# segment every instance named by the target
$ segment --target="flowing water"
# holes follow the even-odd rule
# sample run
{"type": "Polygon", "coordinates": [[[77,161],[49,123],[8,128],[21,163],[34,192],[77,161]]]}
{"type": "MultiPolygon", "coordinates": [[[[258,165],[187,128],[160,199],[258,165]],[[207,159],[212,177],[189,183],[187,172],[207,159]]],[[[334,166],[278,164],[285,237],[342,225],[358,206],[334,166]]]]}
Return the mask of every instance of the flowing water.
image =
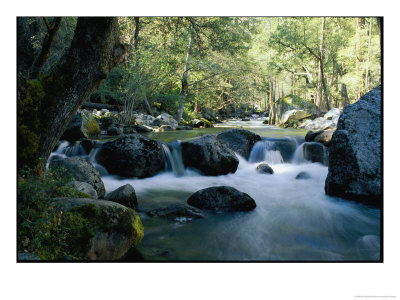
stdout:
{"type": "MultiPolygon", "coordinates": [[[[178,141],[163,146],[166,159],[166,170],[154,177],[142,179],[123,178],[107,175],[102,176],[107,193],[129,182],[135,188],[139,205],[138,211],[145,229],[145,236],[138,249],[145,260],[168,261],[248,261],[282,261],[358,261],[372,261],[380,259],[380,210],[338,198],[327,196],[323,190],[328,168],[318,163],[310,163],[302,157],[302,139],[295,136],[304,137],[304,132],[277,128],[261,124],[262,120],[249,121],[249,127],[242,126],[265,137],[284,137],[297,146],[290,161],[285,163],[280,152],[274,144],[273,139],[263,140],[255,144],[248,161],[239,156],[239,168],[234,174],[215,176],[204,176],[192,170],[184,169],[180,152],[180,142],[178,141]],[[147,216],[147,211],[176,203],[185,203],[189,196],[200,189],[221,185],[228,185],[248,194],[256,201],[257,206],[252,212],[223,214],[207,213],[205,218],[189,221],[185,220],[171,221],[147,216]],[[258,174],[255,169],[260,162],[266,162],[274,169],[274,174],[258,174]],[[303,171],[310,175],[310,179],[295,179],[296,175],[303,171]]],[[[215,127],[210,130],[174,131],[175,140],[185,140],[201,134],[215,132],[215,127]]],[[[153,135],[161,140],[170,140],[171,136],[153,135]]],[[[242,121],[232,121],[229,126],[246,123],[242,121]]]]}

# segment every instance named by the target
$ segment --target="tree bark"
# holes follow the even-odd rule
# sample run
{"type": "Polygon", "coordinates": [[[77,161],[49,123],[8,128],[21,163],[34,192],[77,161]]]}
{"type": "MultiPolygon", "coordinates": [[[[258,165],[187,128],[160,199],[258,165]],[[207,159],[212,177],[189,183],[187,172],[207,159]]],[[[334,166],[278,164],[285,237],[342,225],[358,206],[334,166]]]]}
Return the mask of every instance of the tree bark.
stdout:
{"type": "Polygon", "coordinates": [[[183,114],[185,98],[187,92],[188,84],[188,79],[190,63],[191,53],[193,42],[193,40],[194,28],[192,23],[189,38],[189,43],[186,57],[185,68],[182,77],[182,85],[179,99],[180,99],[179,107],[178,112],[177,118],[177,122],[180,122],[181,119],[183,114]]]}
{"type": "Polygon", "coordinates": [[[325,17],[322,17],[321,28],[320,49],[320,54],[319,65],[320,71],[319,69],[321,89],[320,93],[321,97],[323,93],[324,97],[326,105],[328,111],[330,110],[329,97],[326,85],[324,73],[324,41],[325,21],[325,17]]]}
{"type": "Polygon", "coordinates": [[[79,108],[108,75],[111,70],[122,60],[125,52],[125,47],[120,44],[118,30],[118,18],[99,18],[89,17],[87,18],[79,18],[73,39],[69,49],[54,69],[45,74],[38,80],[25,81],[21,83],[18,104],[18,154],[23,153],[18,158],[18,166],[27,166],[36,168],[38,172],[45,170],[46,162],[49,156],[68,124],[79,108]],[[27,136],[37,144],[37,149],[30,154],[25,153],[28,149],[23,148],[32,146],[24,140],[27,136]],[[39,107],[34,110],[25,110],[24,106],[29,99],[34,99],[39,107]],[[37,119],[36,126],[24,125],[31,119],[37,119]]]}
{"type": "Polygon", "coordinates": [[[41,73],[46,62],[49,56],[50,56],[51,48],[57,33],[61,25],[62,18],[60,17],[55,18],[55,21],[53,26],[49,25],[45,17],[43,19],[46,25],[48,31],[47,32],[44,39],[41,51],[39,55],[32,66],[31,71],[31,77],[32,79],[36,79],[40,77],[41,73]]]}
{"type": "Polygon", "coordinates": [[[370,19],[369,33],[368,50],[367,60],[366,67],[365,82],[364,91],[368,91],[369,89],[369,71],[370,53],[371,44],[372,28],[372,16],[370,19]]]}

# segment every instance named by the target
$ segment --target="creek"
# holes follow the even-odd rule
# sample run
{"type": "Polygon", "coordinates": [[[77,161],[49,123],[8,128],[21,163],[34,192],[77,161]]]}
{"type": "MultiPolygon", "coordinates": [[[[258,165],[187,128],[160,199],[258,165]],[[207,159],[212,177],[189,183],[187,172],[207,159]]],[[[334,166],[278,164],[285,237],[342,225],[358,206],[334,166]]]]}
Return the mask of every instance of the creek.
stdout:
{"type": "MultiPolygon", "coordinates": [[[[230,121],[213,128],[145,134],[146,137],[170,143],[163,149],[167,158],[165,171],[153,177],[141,179],[119,177],[110,175],[95,162],[93,153],[88,154],[93,164],[100,169],[107,193],[127,183],[131,184],[135,189],[139,205],[138,211],[145,229],[144,238],[137,249],[145,260],[154,261],[310,261],[372,261],[380,259],[380,225],[381,211],[361,204],[325,195],[324,188],[328,168],[322,164],[309,162],[303,159],[302,146],[306,130],[284,129],[262,124],[263,118],[247,121],[230,121]],[[233,174],[217,176],[203,176],[194,170],[184,168],[180,154],[180,142],[203,134],[217,132],[239,126],[271,139],[258,142],[254,145],[248,161],[240,156],[238,170],[233,174]],[[145,212],[175,203],[185,203],[189,196],[200,189],[221,185],[228,185],[248,194],[255,200],[257,206],[253,211],[237,213],[205,213],[205,218],[193,220],[182,218],[173,221],[149,217],[145,212]],[[274,138],[285,139],[294,144],[290,160],[285,162],[280,152],[274,145],[274,138]],[[273,175],[256,173],[256,166],[262,161],[267,162],[274,171],[273,175]],[[303,171],[309,173],[310,179],[295,179],[296,175],[303,171]]],[[[73,152],[69,143],[62,143],[54,155],[82,155],[78,146],[73,152]]]]}

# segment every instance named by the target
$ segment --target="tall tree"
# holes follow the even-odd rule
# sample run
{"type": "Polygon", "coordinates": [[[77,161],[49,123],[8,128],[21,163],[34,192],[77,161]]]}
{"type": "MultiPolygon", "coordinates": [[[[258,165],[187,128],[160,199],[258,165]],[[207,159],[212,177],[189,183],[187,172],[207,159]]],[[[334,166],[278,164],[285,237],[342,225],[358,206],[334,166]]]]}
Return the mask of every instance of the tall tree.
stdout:
{"type": "Polygon", "coordinates": [[[107,76],[111,70],[122,60],[126,48],[119,42],[118,25],[117,18],[79,18],[73,39],[68,52],[64,55],[54,69],[35,80],[18,79],[18,102],[17,106],[18,114],[18,130],[17,134],[18,148],[18,160],[17,164],[19,169],[25,166],[32,167],[39,173],[45,169],[46,161],[69,122],[82,104],[107,76]]]}

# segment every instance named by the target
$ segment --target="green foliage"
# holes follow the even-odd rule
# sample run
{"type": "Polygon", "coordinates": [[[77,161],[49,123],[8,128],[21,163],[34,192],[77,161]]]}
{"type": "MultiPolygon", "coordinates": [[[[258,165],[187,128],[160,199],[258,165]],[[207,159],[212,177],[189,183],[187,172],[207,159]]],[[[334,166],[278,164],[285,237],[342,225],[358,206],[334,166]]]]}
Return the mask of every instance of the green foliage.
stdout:
{"type": "Polygon", "coordinates": [[[26,171],[21,171],[18,178],[17,201],[17,243],[19,251],[27,250],[38,255],[44,259],[60,259],[66,254],[77,256],[83,240],[87,241],[91,234],[88,230],[84,219],[73,213],[64,214],[51,207],[51,199],[57,197],[83,197],[83,193],[72,187],[68,187],[67,183],[73,180],[65,169],[53,169],[47,173],[45,177],[40,177],[33,174],[32,170],[26,171]]]}
{"type": "Polygon", "coordinates": [[[172,115],[174,115],[177,113],[179,105],[179,94],[177,93],[165,93],[167,94],[162,94],[158,95],[157,100],[161,105],[160,104],[160,109],[167,112],[172,115]]]}

